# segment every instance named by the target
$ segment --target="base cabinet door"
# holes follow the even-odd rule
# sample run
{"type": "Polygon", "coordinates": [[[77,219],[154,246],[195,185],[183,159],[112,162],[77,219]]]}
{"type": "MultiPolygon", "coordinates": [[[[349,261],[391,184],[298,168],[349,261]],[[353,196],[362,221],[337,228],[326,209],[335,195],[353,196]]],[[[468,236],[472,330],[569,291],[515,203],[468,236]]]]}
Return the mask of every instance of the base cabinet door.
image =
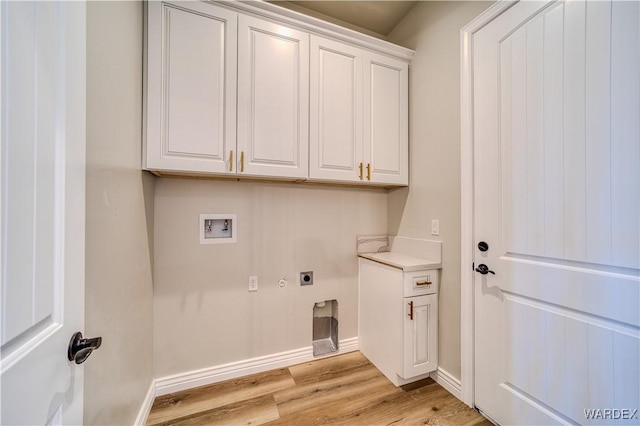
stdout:
{"type": "Polygon", "coordinates": [[[368,52],[365,56],[364,91],[364,153],[365,173],[367,180],[376,183],[382,183],[402,185],[408,185],[408,63],[374,53],[368,52]]]}
{"type": "Polygon", "coordinates": [[[406,379],[434,371],[437,367],[437,320],[438,316],[437,307],[437,293],[429,295],[405,298],[404,336],[403,369],[401,376],[406,379]]]}
{"type": "Polygon", "coordinates": [[[246,175],[308,178],[308,157],[309,67],[309,34],[286,26],[244,15],[239,16],[238,53],[238,129],[239,173],[246,175]]]}
{"type": "Polygon", "coordinates": [[[147,92],[146,105],[145,168],[155,170],[219,173],[234,172],[229,160],[235,147],[236,135],[236,61],[237,13],[205,3],[189,3],[189,9],[185,9],[179,2],[149,2],[147,25],[147,92]]]}

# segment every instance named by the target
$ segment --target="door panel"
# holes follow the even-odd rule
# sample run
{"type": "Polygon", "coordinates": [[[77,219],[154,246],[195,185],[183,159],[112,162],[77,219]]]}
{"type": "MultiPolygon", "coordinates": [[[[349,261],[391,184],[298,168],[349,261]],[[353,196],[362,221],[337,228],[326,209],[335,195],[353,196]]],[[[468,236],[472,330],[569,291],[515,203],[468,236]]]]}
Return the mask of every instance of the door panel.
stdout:
{"type": "Polygon", "coordinates": [[[1,233],[2,237],[1,376],[0,424],[82,424],[83,379],[82,370],[67,360],[67,348],[71,335],[83,328],[84,308],[85,90],[85,5],[81,2],[5,2],[1,4],[2,148],[2,184],[1,233]]]}
{"type": "Polygon", "coordinates": [[[359,165],[362,160],[362,94],[363,52],[357,48],[318,37],[311,36],[311,70],[310,139],[310,167],[309,174],[311,178],[328,179],[337,179],[347,181],[360,181],[359,165]]]}
{"type": "Polygon", "coordinates": [[[365,57],[364,94],[364,162],[370,164],[371,182],[381,183],[408,184],[408,131],[408,64],[385,56],[368,53],[365,57]]]}
{"type": "Polygon", "coordinates": [[[179,170],[199,172],[234,172],[235,168],[228,164],[231,150],[235,150],[236,134],[236,61],[237,14],[225,9],[193,2],[189,5],[193,10],[182,9],[179,3],[150,2],[148,6],[148,63],[147,100],[146,167],[155,170],[179,170]]]}
{"type": "Polygon", "coordinates": [[[565,28],[564,37],[555,42],[564,42],[564,91],[563,102],[564,108],[563,163],[564,222],[565,226],[563,243],[564,249],[564,258],[577,261],[586,260],[586,213],[584,208],[586,201],[586,190],[584,178],[575,179],[572,177],[585,176],[585,72],[585,16],[586,2],[568,2],[563,4],[565,17],[565,28]]]}
{"type": "Polygon", "coordinates": [[[624,2],[614,1],[611,8],[612,19],[611,32],[611,186],[611,216],[612,260],[613,264],[639,268],[640,236],[640,202],[629,194],[638,194],[640,190],[640,142],[640,96],[640,59],[637,53],[640,49],[640,34],[638,29],[640,16],[640,5],[636,2],[624,2]]]}
{"type": "MultiPolygon", "coordinates": [[[[611,108],[617,97],[610,88],[613,84],[610,71],[613,67],[611,36],[611,4],[606,2],[582,3],[571,2],[556,4],[499,43],[501,128],[504,180],[505,247],[507,252],[637,269],[640,261],[638,246],[622,234],[611,232],[615,228],[623,226],[633,235],[640,235],[637,203],[624,212],[613,202],[615,191],[612,178],[614,173],[627,175],[628,179],[618,185],[635,193],[640,192],[638,172],[638,135],[634,144],[630,138],[638,134],[638,121],[625,114],[614,115],[611,108]],[[614,140],[612,121],[617,121],[616,127],[624,127],[631,136],[621,136],[622,141],[614,140]],[[618,151],[613,147],[625,143],[624,151],[632,158],[614,158],[611,153],[618,151]],[[620,245],[628,248],[623,255],[612,256],[612,246],[618,254],[620,245]],[[564,41],[559,23],[564,12],[564,41]],[[559,50],[563,43],[565,47],[562,61],[559,50]],[[564,91],[558,77],[564,74],[564,91]]],[[[631,90],[638,84],[636,75],[625,78],[631,90]]],[[[626,99],[629,109],[637,108],[638,99],[626,99]]],[[[639,65],[626,57],[627,67],[636,70],[639,65]]]]}
{"type": "Polygon", "coordinates": [[[166,6],[164,10],[166,26],[166,85],[165,102],[167,106],[166,120],[168,131],[164,155],[176,154],[212,157],[220,162],[224,159],[224,88],[225,77],[224,60],[225,22],[166,6]]]}
{"type": "Polygon", "coordinates": [[[437,320],[438,316],[437,305],[437,295],[427,295],[409,298],[402,300],[405,305],[404,332],[403,369],[400,376],[407,379],[436,370],[438,361],[436,344],[437,340],[437,320]],[[409,302],[413,303],[413,317],[411,320],[408,315],[411,308],[407,306],[409,302]]]}
{"type": "Polygon", "coordinates": [[[564,127],[563,118],[563,73],[558,71],[563,68],[563,44],[558,42],[562,37],[564,29],[564,11],[562,7],[556,7],[545,13],[543,23],[544,27],[543,42],[543,82],[542,86],[543,98],[543,140],[544,166],[543,183],[544,205],[549,207],[544,209],[544,225],[543,229],[544,247],[544,255],[548,257],[559,258],[563,256],[564,250],[564,193],[562,186],[557,183],[563,180],[563,131],[564,127]]]}
{"type": "Polygon", "coordinates": [[[489,252],[475,252],[475,264],[485,263],[496,275],[475,273],[475,404],[501,424],[608,423],[637,424],[638,419],[588,419],[585,409],[634,409],[640,405],[639,349],[640,345],[640,262],[639,237],[640,157],[639,106],[640,98],[640,10],[637,2],[520,2],[505,11],[474,36],[474,239],[489,242],[489,252]],[[615,197],[628,190],[624,203],[615,197]],[[622,236],[621,227],[634,237],[622,236]],[[633,380],[620,372],[628,371],[633,380]]]}
{"type": "Polygon", "coordinates": [[[238,59],[239,63],[238,90],[239,103],[238,114],[238,150],[240,154],[239,171],[245,174],[256,175],[306,178],[308,169],[309,53],[309,35],[300,31],[247,16],[241,15],[239,19],[238,59]]]}

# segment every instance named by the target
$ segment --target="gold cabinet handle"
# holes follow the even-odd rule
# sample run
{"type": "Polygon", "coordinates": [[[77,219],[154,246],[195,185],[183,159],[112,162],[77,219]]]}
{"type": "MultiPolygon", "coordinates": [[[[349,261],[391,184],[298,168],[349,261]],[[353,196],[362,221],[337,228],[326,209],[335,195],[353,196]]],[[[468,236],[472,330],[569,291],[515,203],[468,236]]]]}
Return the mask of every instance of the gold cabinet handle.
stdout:
{"type": "Polygon", "coordinates": [[[420,281],[416,282],[416,285],[419,286],[429,285],[433,283],[430,281],[424,280],[426,281],[420,281]]]}
{"type": "Polygon", "coordinates": [[[244,151],[241,151],[241,160],[240,158],[241,165],[240,172],[244,172],[244,151]]]}
{"type": "Polygon", "coordinates": [[[413,301],[411,301],[408,303],[410,310],[408,315],[411,321],[412,319],[413,321],[413,301]]]}
{"type": "Polygon", "coordinates": [[[233,172],[233,150],[230,151],[229,162],[229,167],[230,167],[229,171],[233,172]]]}
{"type": "Polygon", "coordinates": [[[371,166],[369,162],[367,165],[367,180],[371,181],[371,166]]]}
{"type": "Polygon", "coordinates": [[[359,179],[362,180],[363,180],[363,164],[361,161],[359,164],[359,179]]]}

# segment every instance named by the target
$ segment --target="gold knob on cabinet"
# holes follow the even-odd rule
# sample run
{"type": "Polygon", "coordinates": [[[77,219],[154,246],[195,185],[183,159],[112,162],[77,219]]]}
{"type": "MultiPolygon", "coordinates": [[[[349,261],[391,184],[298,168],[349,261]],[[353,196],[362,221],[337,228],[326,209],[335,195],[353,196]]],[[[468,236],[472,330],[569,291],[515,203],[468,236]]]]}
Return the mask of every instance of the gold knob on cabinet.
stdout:
{"type": "Polygon", "coordinates": [[[359,164],[359,179],[362,180],[363,180],[363,164],[361,161],[359,164]]]}
{"type": "Polygon", "coordinates": [[[229,171],[233,172],[233,150],[230,150],[229,163],[229,171]]]}
{"type": "Polygon", "coordinates": [[[367,163],[367,180],[371,181],[371,167],[370,163],[367,163]]]}
{"type": "Polygon", "coordinates": [[[244,151],[241,151],[241,160],[240,158],[241,165],[240,172],[244,172],[244,151]]]}

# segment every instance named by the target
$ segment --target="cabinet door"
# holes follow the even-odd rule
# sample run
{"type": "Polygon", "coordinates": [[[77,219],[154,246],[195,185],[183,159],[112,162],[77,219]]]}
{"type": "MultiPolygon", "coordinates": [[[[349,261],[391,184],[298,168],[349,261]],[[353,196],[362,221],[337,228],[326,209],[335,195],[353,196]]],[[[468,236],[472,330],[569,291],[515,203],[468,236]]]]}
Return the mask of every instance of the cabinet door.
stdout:
{"type": "Polygon", "coordinates": [[[431,372],[437,370],[437,294],[404,298],[405,308],[404,334],[403,370],[401,376],[406,379],[431,372]]]}
{"type": "Polygon", "coordinates": [[[228,156],[235,146],[236,134],[236,54],[237,14],[209,4],[190,2],[188,10],[183,7],[184,3],[148,2],[147,88],[146,113],[147,122],[145,140],[146,168],[153,170],[187,171],[194,172],[229,172],[228,156]]]}
{"type": "Polygon", "coordinates": [[[371,182],[404,185],[408,185],[408,64],[388,57],[372,53],[367,53],[365,61],[364,88],[364,149],[365,175],[371,182]]]}
{"type": "Polygon", "coordinates": [[[360,174],[360,165],[362,161],[362,61],[363,51],[352,46],[311,35],[310,108],[310,131],[309,178],[348,181],[361,181],[364,176],[360,174]]]}
{"type": "Polygon", "coordinates": [[[238,127],[239,173],[251,175],[306,178],[308,174],[308,148],[309,38],[308,34],[277,24],[252,17],[240,15],[239,20],[238,53],[239,72],[238,79],[238,127]]]}

